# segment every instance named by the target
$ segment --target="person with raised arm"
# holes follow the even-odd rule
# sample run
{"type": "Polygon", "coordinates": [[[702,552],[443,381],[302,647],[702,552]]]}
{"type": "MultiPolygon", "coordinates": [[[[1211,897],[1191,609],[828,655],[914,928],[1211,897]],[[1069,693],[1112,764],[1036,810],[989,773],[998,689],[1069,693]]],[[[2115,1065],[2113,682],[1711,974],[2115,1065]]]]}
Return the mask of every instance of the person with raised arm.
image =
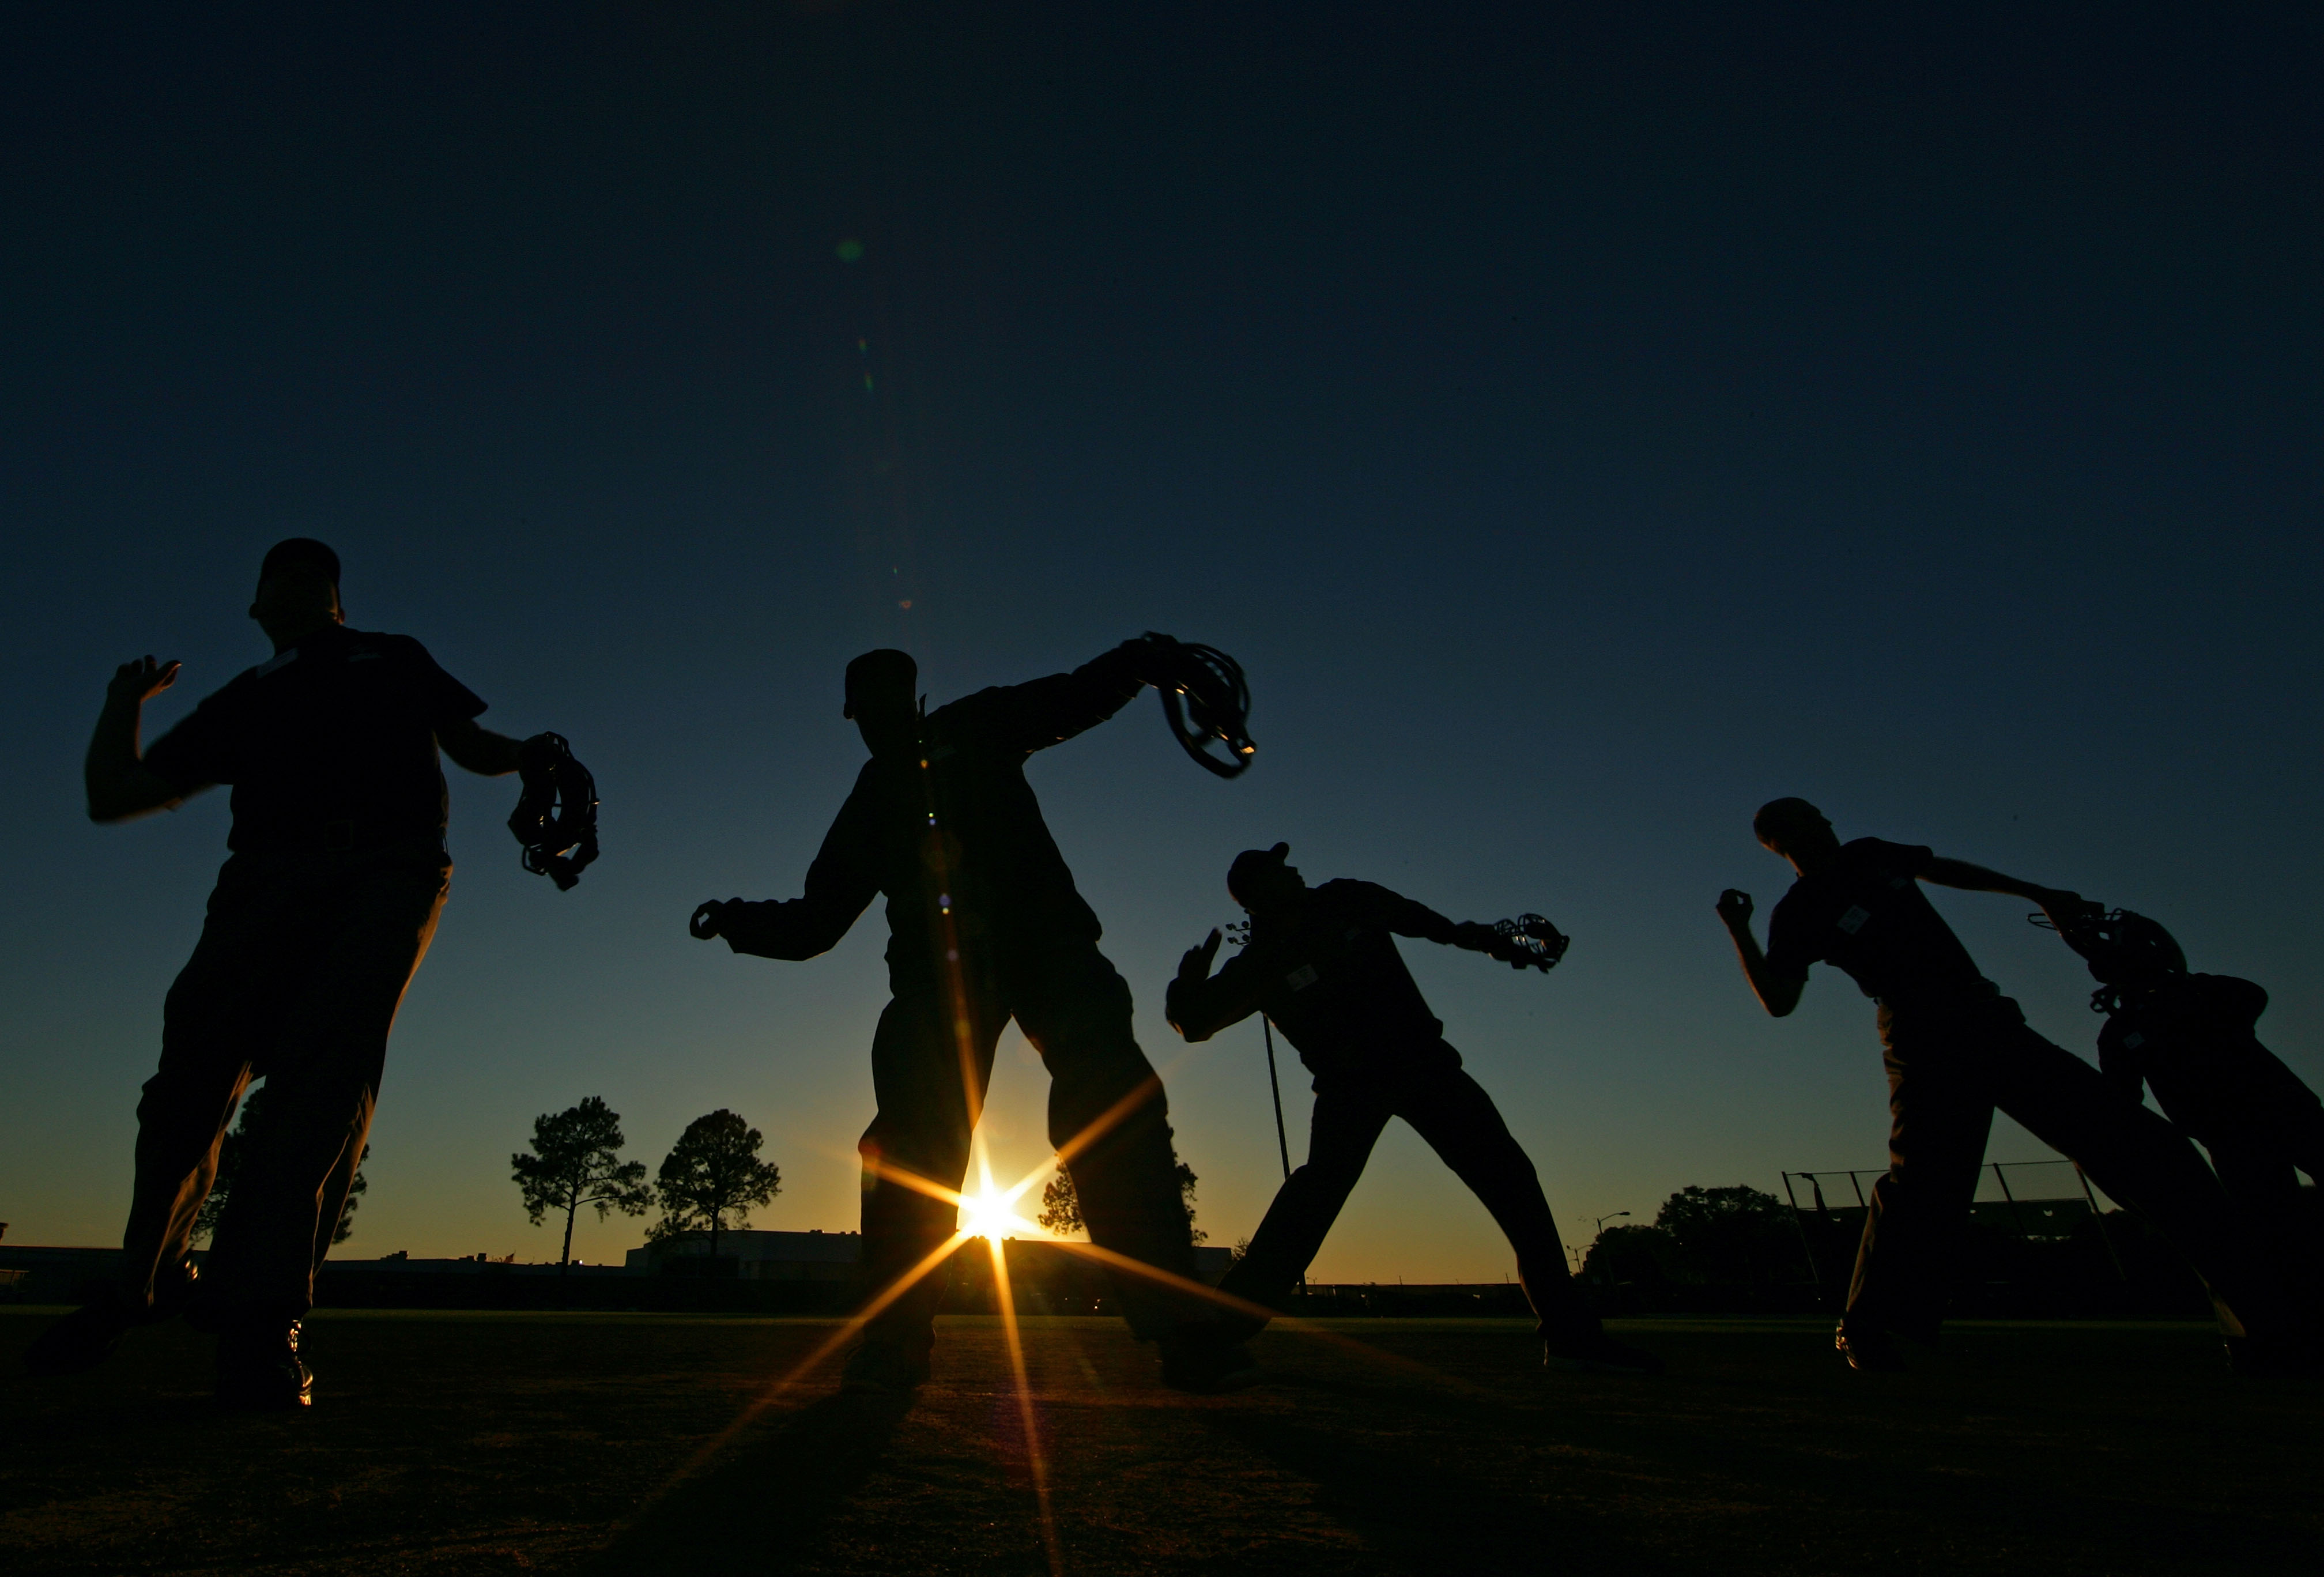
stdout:
{"type": "Polygon", "coordinates": [[[2218,1304],[2230,1355],[2239,1372],[2311,1372],[2316,1362],[2312,1334],[2259,1256],[2216,1179],[2189,1141],[2160,1116],[2125,1098],[2098,1070],[2032,1030],[2018,1006],[1986,977],[1921,889],[1923,882],[2030,900],[2062,926],[2088,908],[2080,894],[2034,884],[1916,846],[1864,837],[1843,844],[1821,812],[1807,800],[1786,797],[1763,806],[1752,824],[1760,844],[1792,865],[1798,878],[1771,916],[1764,951],[1752,934],[1750,895],[1729,888],[1716,903],[1753,991],[1769,1014],[1784,1018],[1798,1005],[1815,962],[1843,969],[1875,1002],[1890,1093],[1890,1168],[1874,1187],[1836,1344],[1855,1370],[1887,1372],[1906,1367],[1897,1337],[1933,1346],[1941,1328],[1952,1251],[1966,1226],[1994,1111],[2000,1110],[2082,1168],[2093,1182],[2151,1222],[2194,1264],[2218,1304]]]}
{"type": "Polygon", "coordinates": [[[927,713],[917,695],[918,663],[899,650],[872,650],[845,669],[844,707],[871,753],[807,873],[803,897],[788,901],[704,903],[693,915],[691,934],[760,957],[805,961],[834,947],[876,896],[885,894],[890,1000],[880,1018],[872,1054],[877,1114],[862,1138],[863,1275],[873,1305],[844,1374],[848,1388],[906,1393],[927,1379],[943,1276],[936,1259],[952,1233],[999,1036],[1013,1017],[1051,1074],[1047,1131],[1074,1185],[1093,1241],[1113,1257],[1113,1283],[1133,1333],[1160,1347],[1165,1383],[1194,1392],[1231,1388],[1251,1374],[1250,1360],[1201,1304],[1162,1084],[1133,1036],[1131,992],[1097,945],[1102,932],[1049,833],[1024,770],[1030,755],[1107,721],[1149,684],[1171,684],[1185,671],[1179,643],[1152,636],[1127,641],[1071,672],[977,692],[927,713]]]}
{"type": "Polygon", "coordinates": [[[84,765],[88,816],[108,825],[172,808],[214,784],[232,786],[230,855],[219,873],[198,945],[166,996],[159,1066],[139,1102],[134,1176],[119,1279],[35,1339],[24,1361],[35,1374],[76,1373],[103,1360],[134,1326],[179,1314],[217,1335],[217,1398],[233,1408],[304,1408],[313,1380],[299,1348],[318,1266],[337,1227],[374,1112],[389,1034],[401,1000],[434,934],[452,870],[444,844],[449,800],[438,753],[483,776],[546,774],[547,734],[520,743],[475,722],[486,705],[438,666],[417,640],[346,627],[337,555],[319,540],[292,538],[265,553],[250,611],[274,652],[215,692],[149,747],[139,747],[143,705],[175,683],[181,665],[148,657],[122,665],[113,678],[84,765]],[[199,1278],[189,1253],[196,1219],[216,1175],[219,1143],[253,1078],[265,1079],[267,1098],[199,1278]]]}
{"type": "MultiPolygon", "coordinates": [[[[1229,893],[1250,916],[1249,944],[1213,975],[1219,931],[1185,954],[1166,997],[1169,1022],[1192,1043],[1260,1012],[1282,1031],[1314,1077],[1308,1159],[1287,1177],[1220,1290],[1261,1308],[1280,1309],[1321,1248],[1392,1116],[1407,1121],[1482,1203],[1510,1242],[1550,1367],[1655,1374],[1661,1360],[1609,1338],[1572,1283],[1560,1235],[1531,1162],[1485,1091],[1467,1071],[1406,967],[1393,938],[1400,935],[1483,953],[1517,968],[1546,967],[1560,954],[1532,950],[1490,925],[1455,922],[1382,886],[1343,879],[1309,888],[1283,843],[1238,854],[1226,875],[1229,893]]],[[[1247,1314],[1244,1328],[1255,1332],[1265,1322],[1247,1314]]]]}

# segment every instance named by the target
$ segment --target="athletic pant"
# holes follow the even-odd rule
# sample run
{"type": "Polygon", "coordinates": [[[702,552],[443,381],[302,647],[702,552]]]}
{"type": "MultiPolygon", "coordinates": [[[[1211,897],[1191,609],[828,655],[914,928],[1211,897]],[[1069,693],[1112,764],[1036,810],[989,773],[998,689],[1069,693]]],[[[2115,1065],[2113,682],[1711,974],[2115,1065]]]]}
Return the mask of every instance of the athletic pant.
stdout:
{"type": "Polygon", "coordinates": [[[2218,1177],[2233,1201],[2268,1237],[2285,1289],[2304,1300],[2312,1314],[2324,1313],[2324,1222],[2317,1207],[2324,1189],[2324,1108],[2310,1098],[2282,1101],[2270,1109],[2241,1111],[2233,1123],[2211,1120],[2197,1136],[2208,1149],[2218,1177]],[[2317,1182],[2318,1189],[2303,1189],[2297,1177],[2302,1170],[2317,1182]]]}
{"type": "Polygon", "coordinates": [[[197,1214],[216,1175],[219,1142],[251,1078],[263,1075],[269,1088],[204,1269],[198,1309],[205,1322],[300,1318],[312,1305],[314,1270],[330,1247],[372,1120],[391,1027],[404,991],[433,936],[452,869],[439,846],[405,846],[382,854],[324,856],[294,862],[234,857],[220,872],[198,945],[166,997],[161,1058],[139,1102],[135,1181],[124,1240],[124,1289],[133,1305],[151,1309],[157,1276],[185,1259],[197,1214]]]}
{"type": "Polygon", "coordinates": [[[1515,1250],[1519,1276],[1545,1336],[1562,1340],[1594,1333],[1599,1324],[1571,1284],[1563,1247],[1532,1164],[1489,1097],[1446,1046],[1443,1057],[1380,1074],[1335,1074],[1317,1080],[1307,1160],[1282,1185],[1244,1254],[1222,1282],[1222,1290],[1263,1306],[1280,1307],[1314,1259],[1361,1174],[1375,1145],[1392,1115],[1409,1123],[1486,1207],[1515,1250]]]}
{"type": "Polygon", "coordinates": [[[2256,1256],[2236,1210],[2190,1141],[2162,1117],[2116,1093],[2096,1068],[2032,1031],[2014,1001],[1999,997],[1940,1022],[1904,1020],[1882,1010],[1892,1120],[1890,1168],[1873,1190],[1849,1296],[1845,1322],[1932,1340],[1941,1320],[1951,1260],[1968,1222],[1994,1111],[1997,1109],[2081,1167],[2091,1181],[2145,1219],[2187,1256],[2231,1318],[2256,1333],[2285,1330],[2293,1317],[2273,1276],[2256,1256]]]}
{"type": "MultiPolygon", "coordinates": [[[[953,1192],[962,1187],[1000,1034],[1012,1016],[1049,1071],[1048,1138],[1066,1161],[1091,1239],[1098,1246],[1191,1282],[1195,1270],[1162,1085],[1133,1038],[1131,992],[1094,945],[1079,945],[1018,959],[979,981],[899,991],[881,1014],[872,1055],[878,1113],[858,1145],[864,1160],[862,1226],[867,1290],[875,1300],[938,1251],[955,1230],[956,1204],[899,1180],[896,1172],[953,1192]]],[[[929,1351],[944,1275],[937,1264],[872,1316],[866,1339],[918,1359],[929,1351]]],[[[1207,1318],[1204,1305],[1148,1277],[1111,1268],[1116,1292],[1132,1330],[1143,1340],[1159,1339],[1183,1322],[1207,1318]]]]}

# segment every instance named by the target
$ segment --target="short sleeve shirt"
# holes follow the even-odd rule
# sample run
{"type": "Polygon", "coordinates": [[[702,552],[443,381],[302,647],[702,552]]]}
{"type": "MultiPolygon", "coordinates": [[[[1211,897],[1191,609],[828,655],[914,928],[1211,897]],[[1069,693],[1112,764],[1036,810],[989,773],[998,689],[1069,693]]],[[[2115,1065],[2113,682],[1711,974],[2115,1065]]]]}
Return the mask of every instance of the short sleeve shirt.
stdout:
{"type": "Polygon", "coordinates": [[[153,743],[143,754],[146,766],[181,795],[213,782],[232,787],[231,849],[245,853],[304,853],[363,847],[444,833],[449,800],[438,754],[437,731],[482,714],[486,704],[438,667],[420,643],[404,636],[358,632],[333,625],[235,678],[153,743]]]}
{"type": "Polygon", "coordinates": [[[1935,858],[1931,848],[1867,838],[1845,844],[1831,869],[1799,880],[1776,907],[1769,924],[1766,962],[1772,973],[1804,979],[1812,964],[1828,961],[1850,975],[1863,991],[1894,1011],[1913,1014],[1940,1013],[1997,997],[1998,989],[1981,975],[1969,954],[1920,889],[1918,880],[1935,858]]]}

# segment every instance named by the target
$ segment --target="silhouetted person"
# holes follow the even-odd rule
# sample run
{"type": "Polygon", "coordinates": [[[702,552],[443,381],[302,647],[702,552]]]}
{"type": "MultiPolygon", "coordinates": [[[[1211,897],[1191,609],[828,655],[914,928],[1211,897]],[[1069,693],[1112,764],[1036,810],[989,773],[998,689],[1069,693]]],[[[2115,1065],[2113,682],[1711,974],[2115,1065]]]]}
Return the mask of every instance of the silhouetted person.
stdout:
{"type": "Polygon", "coordinates": [[[1749,895],[1728,889],[1717,903],[1756,994],[1774,1017],[1795,1008],[1814,962],[1837,964],[1876,1002],[1891,1094],[1891,1166],[1873,1192],[1837,1344],[1858,1370],[1901,1369],[1896,1335],[1933,1343],[1941,1322],[1950,1259],[1967,1222],[1994,1111],[2000,1110],[2077,1164],[2108,1194],[2136,1210],[2186,1252],[2225,1309],[2238,1364],[2252,1370],[2308,1364],[2307,1335],[2269,1271],[2255,1257],[2217,1181],[2190,1145],[2160,1117],[2125,1099],[2096,1069],[2031,1030],[2016,1003],[1986,978],[1920,889],[1919,881],[2023,897],[2062,922],[2083,908],[2083,899],[1915,847],[1866,838],[1842,844],[1820,810],[1802,798],[1779,798],[1759,810],[1753,827],[1763,845],[1792,862],[1799,879],[1775,910],[1764,954],[1751,934],[1749,895]]]}
{"type": "Polygon", "coordinates": [[[1508,1237],[1551,1365],[1659,1373],[1661,1361],[1609,1339],[1572,1284],[1563,1244],[1534,1167],[1486,1093],[1465,1070],[1400,958],[1394,934],[1476,950],[1521,967],[1533,957],[1483,924],[1454,923],[1418,903],[1372,883],[1339,879],[1310,890],[1280,844],[1239,854],[1228,871],[1228,891],[1251,916],[1249,945],[1212,976],[1220,932],[1185,954],[1166,997],[1168,1019],[1188,1041],[1200,1041],[1258,1012],[1280,1028],[1314,1078],[1308,1158],[1284,1184],[1221,1290],[1264,1306],[1280,1308],[1317,1253],[1391,1116],[1404,1118],[1477,1196],[1508,1237]]]}
{"type": "MultiPolygon", "coordinates": [[[[1051,1073],[1048,1136],[1066,1159],[1093,1240],[1171,1275],[1192,1279],[1194,1264],[1161,1084],[1133,1037],[1131,992],[1097,947],[1102,927],[1076,889],[1023,772],[1028,756],[1107,720],[1168,669],[1163,644],[1132,640],[1070,673],[982,691],[926,714],[916,699],[917,665],[905,652],[875,650],[847,667],[844,706],[872,754],[807,873],[804,898],[786,902],[711,902],[698,908],[691,928],[698,937],[724,936],[734,951],[789,961],[814,958],[836,944],[877,894],[886,894],[891,1001],[881,1015],[872,1052],[878,1113],[859,1144],[864,1163],[862,1230],[866,1281],[874,1291],[891,1286],[941,1246],[953,1232],[956,1205],[899,1180],[899,1173],[956,1192],[964,1181],[998,1038],[1012,1016],[1051,1073]]],[[[1165,1380],[1185,1388],[1215,1389],[1250,1370],[1249,1356],[1218,1339],[1216,1323],[1141,1276],[1123,1274],[1115,1282],[1132,1331],[1162,1345],[1165,1380]]],[[[927,1379],[941,1276],[928,1275],[873,1316],[846,1370],[846,1384],[862,1388],[907,1389],[927,1379]]]]}
{"type": "Polygon", "coordinates": [[[161,1062],[139,1104],[135,1172],[120,1285],[48,1330],[26,1355],[35,1371],[71,1373],[103,1360],[132,1325],[178,1313],[217,1334],[217,1397],[247,1407],[305,1406],[311,1379],[299,1354],[299,1332],[372,1122],[392,1020],[436,927],[452,869],[444,847],[448,800],[438,750],[471,771],[494,776],[518,770],[524,747],[476,724],[485,704],[438,667],[416,640],[344,627],[337,557],[320,541],[291,538],[266,553],[250,613],[274,646],[274,657],[240,674],[140,754],[141,706],[173,682],[181,665],[144,658],[117,669],[88,753],[84,776],[91,819],[112,824],[171,807],[215,783],[232,785],[232,832],[198,944],[165,999],[161,1062]],[[187,1252],[196,1217],[215,1175],[219,1141],[253,1076],[267,1079],[266,1100],[198,1286],[187,1252]]]}
{"type": "Polygon", "coordinates": [[[2061,931],[2102,985],[2091,1001],[2107,1017],[2098,1038],[2101,1071],[2129,1101],[2142,1103],[2148,1088],[2166,1117],[2204,1147],[2226,1191],[2278,1247],[2284,1281],[2314,1300],[2324,1259],[2312,1200],[2299,1185],[2300,1171],[2324,1184],[2324,1102],[2257,1039],[2255,1024],[2269,1004],[2266,991],[2246,979],[2188,972],[2181,946],[2164,927],[2142,915],[2093,909],[2061,931]]]}

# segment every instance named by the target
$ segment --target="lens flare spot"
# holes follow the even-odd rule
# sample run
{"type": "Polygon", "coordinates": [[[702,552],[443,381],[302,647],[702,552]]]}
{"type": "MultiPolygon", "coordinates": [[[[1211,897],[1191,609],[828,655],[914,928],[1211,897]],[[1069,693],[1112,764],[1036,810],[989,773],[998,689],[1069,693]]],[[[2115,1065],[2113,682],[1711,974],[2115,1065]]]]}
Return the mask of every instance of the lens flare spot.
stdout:
{"type": "Polygon", "coordinates": [[[860,260],[864,254],[864,245],[860,240],[850,238],[840,241],[834,249],[837,257],[842,263],[852,263],[860,260]]]}
{"type": "Polygon", "coordinates": [[[964,1196],[961,1206],[959,1230],[966,1234],[998,1242],[1016,1231],[1032,1229],[1033,1223],[1018,1215],[1012,1209],[1010,1197],[988,1184],[976,1194],[964,1196]]]}

